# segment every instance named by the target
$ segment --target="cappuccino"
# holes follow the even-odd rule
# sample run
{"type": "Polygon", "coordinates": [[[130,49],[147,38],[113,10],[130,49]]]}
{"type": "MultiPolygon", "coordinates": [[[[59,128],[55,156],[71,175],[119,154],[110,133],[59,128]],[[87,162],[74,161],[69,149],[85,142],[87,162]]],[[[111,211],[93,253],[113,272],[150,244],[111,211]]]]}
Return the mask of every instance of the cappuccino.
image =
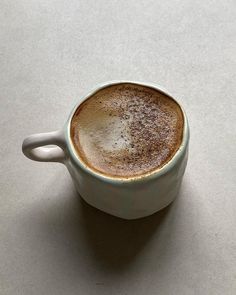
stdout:
{"type": "Polygon", "coordinates": [[[103,88],[91,96],[80,105],[75,112],[71,121],[71,138],[75,149],[78,156],[87,167],[106,176],[122,178],[131,178],[144,175],[159,169],[169,162],[181,145],[183,133],[184,119],[182,111],[179,105],[169,96],[159,91],[147,86],[143,86],[130,83],[120,83],[103,88]]]}

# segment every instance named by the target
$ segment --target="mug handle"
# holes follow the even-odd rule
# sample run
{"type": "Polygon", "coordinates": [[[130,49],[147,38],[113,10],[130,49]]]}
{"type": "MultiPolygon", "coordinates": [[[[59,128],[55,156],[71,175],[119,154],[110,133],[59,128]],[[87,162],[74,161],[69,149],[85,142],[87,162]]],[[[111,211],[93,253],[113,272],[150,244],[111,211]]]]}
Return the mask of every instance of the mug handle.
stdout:
{"type": "Polygon", "coordinates": [[[22,150],[25,156],[32,160],[36,161],[45,162],[55,162],[64,163],[66,158],[65,149],[66,146],[63,131],[60,130],[51,132],[35,134],[28,136],[23,142],[22,146],[22,150]],[[56,145],[53,147],[43,147],[46,145],[56,145]]]}

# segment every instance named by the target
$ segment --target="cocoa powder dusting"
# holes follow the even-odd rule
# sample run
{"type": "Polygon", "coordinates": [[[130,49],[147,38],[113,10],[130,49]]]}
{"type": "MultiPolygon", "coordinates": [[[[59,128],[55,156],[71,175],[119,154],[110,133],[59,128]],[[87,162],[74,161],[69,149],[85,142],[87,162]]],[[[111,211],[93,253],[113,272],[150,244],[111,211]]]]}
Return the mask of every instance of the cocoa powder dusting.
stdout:
{"type": "Polygon", "coordinates": [[[101,90],[83,103],[77,110],[72,120],[71,129],[72,140],[78,154],[83,161],[91,168],[103,174],[115,177],[132,177],[145,174],[161,167],[171,159],[181,144],[183,129],[183,115],[181,110],[177,103],[169,97],[151,88],[128,83],[111,86],[101,90]]]}

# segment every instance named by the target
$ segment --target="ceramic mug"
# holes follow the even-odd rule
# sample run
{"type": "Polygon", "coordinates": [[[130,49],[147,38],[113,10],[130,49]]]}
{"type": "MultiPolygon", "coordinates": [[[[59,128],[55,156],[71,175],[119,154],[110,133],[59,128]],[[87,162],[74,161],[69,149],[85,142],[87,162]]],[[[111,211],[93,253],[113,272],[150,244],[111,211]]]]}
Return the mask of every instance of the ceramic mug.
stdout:
{"type": "Polygon", "coordinates": [[[109,177],[96,172],[85,165],[77,155],[70,136],[71,122],[74,113],[81,103],[102,89],[115,84],[129,83],[149,87],[167,95],[173,99],[166,91],[153,84],[128,81],[111,81],[100,86],[80,100],[71,113],[63,129],[54,132],[35,134],[28,137],[24,140],[22,147],[23,153],[29,158],[36,161],[47,162],[57,162],[65,164],[73,180],[78,192],[85,201],[91,205],[105,212],[118,217],[126,219],[136,219],[150,215],[162,209],[172,202],[178,193],[187,163],[188,154],[189,132],[189,127],[185,112],[181,107],[183,113],[184,121],[183,136],[181,145],[171,160],[162,167],[144,176],[137,176],[130,179],[122,179],[109,177]],[[47,145],[56,145],[53,147],[44,147],[47,145]]]}

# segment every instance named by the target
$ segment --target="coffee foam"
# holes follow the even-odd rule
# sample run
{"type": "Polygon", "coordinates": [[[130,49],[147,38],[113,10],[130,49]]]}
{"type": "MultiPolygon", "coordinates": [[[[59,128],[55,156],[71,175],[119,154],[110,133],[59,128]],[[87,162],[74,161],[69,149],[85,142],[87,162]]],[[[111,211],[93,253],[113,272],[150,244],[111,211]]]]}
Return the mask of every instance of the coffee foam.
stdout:
{"type": "Polygon", "coordinates": [[[85,164],[94,170],[109,176],[125,178],[132,177],[145,174],[161,167],[171,159],[181,144],[183,129],[183,117],[181,109],[175,101],[167,96],[151,88],[128,83],[110,86],[99,91],[79,106],[72,119],[71,128],[71,137],[78,154],[85,164]]]}

